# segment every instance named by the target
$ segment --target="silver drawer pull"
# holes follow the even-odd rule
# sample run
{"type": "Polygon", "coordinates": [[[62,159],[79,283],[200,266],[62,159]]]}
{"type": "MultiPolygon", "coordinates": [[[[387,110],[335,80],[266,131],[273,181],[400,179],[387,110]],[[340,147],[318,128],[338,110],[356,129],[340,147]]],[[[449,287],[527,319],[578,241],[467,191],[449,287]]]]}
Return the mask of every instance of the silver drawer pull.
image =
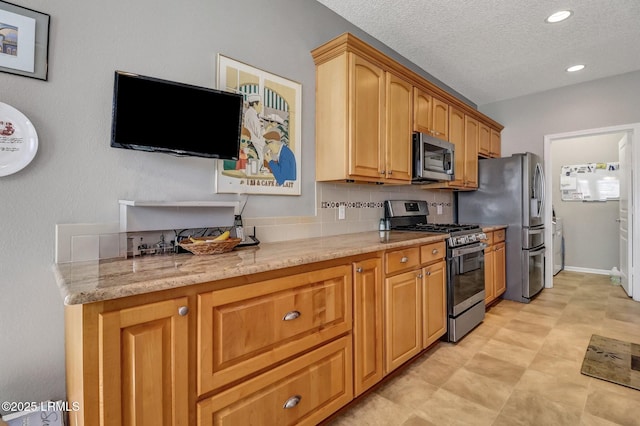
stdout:
{"type": "Polygon", "coordinates": [[[286,400],[283,406],[284,409],[288,409],[293,408],[297,406],[301,400],[302,397],[299,395],[294,395],[286,400]]]}
{"type": "Polygon", "coordinates": [[[356,270],[356,272],[361,273],[363,272],[363,268],[361,267],[357,267],[356,270]]]}
{"type": "Polygon", "coordinates": [[[418,274],[417,277],[417,278],[421,279],[419,278],[423,278],[423,275],[422,274],[418,274]]]}
{"type": "Polygon", "coordinates": [[[431,273],[429,270],[427,273],[427,276],[430,276],[431,274],[431,273]]]}
{"type": "Polygon", "coordinates": [[[438,249],[433,249],[432,252],[433,256],[434,255],[438,253],[438,249]]]}
{"type": "Polygon", "coordinates": [[[294,311],[296,310],[286,313],[282,319],[284,321],[289,321],[297,319],[302,314],[298,311],[294,311]]]}
{"type": "Polygon", "coordinates": [[[178,308],[178,314],[181,316],[186,316],[189,312],[189,308],[186,306],[182,306],[178,308]]]}
{"type": "Polygon", "coordinates": [[[407,263],[409,259],[407,259],[409,258],[405,256],[401,258],[400,261],[402,263],[407,263]]]}

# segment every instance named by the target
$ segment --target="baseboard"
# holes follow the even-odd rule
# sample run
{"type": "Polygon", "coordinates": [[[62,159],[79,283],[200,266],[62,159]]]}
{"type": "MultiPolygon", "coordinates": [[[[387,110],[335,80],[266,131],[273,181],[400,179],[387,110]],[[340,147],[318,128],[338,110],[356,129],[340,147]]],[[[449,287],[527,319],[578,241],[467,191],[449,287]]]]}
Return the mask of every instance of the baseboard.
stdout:
{"type": "Polygon", "coordinates": [[[608,275],[609,275],[611,271],[609,270],[605,270],[589,268],[577,267],[570,266],[566,266],[565,265],[564,270],[571,272],[587,273],[591,274],[608,275]]]}

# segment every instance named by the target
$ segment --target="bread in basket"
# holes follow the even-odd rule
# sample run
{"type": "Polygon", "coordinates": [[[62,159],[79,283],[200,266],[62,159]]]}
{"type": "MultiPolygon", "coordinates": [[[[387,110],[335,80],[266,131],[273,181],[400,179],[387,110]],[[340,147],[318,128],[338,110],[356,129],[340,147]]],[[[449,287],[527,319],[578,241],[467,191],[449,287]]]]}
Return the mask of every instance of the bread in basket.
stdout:
{"type": "Polygon", "coordinates": [[[197,237],[185,239],[179,243],[179,246],[195,255],[204,255],[225,253],[232,250],[241,242],[241,238],[229,238],[222,240],[215,240],[214,237],[208,236],[210,237],[197,237]]]}

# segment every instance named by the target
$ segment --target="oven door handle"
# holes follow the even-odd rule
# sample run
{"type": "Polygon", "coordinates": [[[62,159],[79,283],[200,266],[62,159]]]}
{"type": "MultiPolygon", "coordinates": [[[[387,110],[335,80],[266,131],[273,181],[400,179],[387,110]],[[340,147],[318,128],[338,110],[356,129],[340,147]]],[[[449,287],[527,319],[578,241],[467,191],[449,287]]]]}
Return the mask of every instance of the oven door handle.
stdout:
{"type": "Polygon", "coordinates": [[[471,246],[464,246],[466,247],[452,249],[452,257],[458,257],[464,255],[481,251],[485,249],[488,245],[485,243],[480,242],[471,246]]]}

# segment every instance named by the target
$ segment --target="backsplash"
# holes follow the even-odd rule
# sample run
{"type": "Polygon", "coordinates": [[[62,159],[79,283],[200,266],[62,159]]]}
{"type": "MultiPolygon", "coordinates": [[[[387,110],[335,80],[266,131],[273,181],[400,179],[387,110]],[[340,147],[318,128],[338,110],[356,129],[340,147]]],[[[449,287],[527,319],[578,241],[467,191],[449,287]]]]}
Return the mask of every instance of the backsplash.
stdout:
{"type": "MultiPolygon", "coordinates": [[[[246,235],[254,235],[262,242],[273,242],[316,237],[337,235],[378,230],[379,221],[384,215],[384,201],[388,199],[411,199],[428,201],[429,210],[428,223],[453,223],[453,195],[450,191],[425,190],[418,186],[382,186],[359,184],[316,183],[316,216],[242,217],[246,235]],[[340,206],[344,206],[344,219],[339,218],[340,206]]],[[[55,263],[61,263],[112,258],[123,256],[127,253],[137,255],[142,254],[138,247],[149,247],[147,254],[158,252],[157,246],[175,239],[177,231],[173,230],[120,233],[120,223],[98,224],[86,224],[56,224],[56,240],[55,263]]],[[[253,202],[248,197],[247,202],[253,202]]]]}
{"type": "Polygon", "coordinates": [[[252,235],[255,226],[255,235],[261,242],[271,242],[295,239],[373,231],[378,229],[379,219],[384,216],[383,201],[389,199],[415,199],[427,201],[429,206],[428,223],[453,223],[453,195],[450,191],[426,190],[418,186],[378,186],[362,184],[350,184],[316,183],[316,216],[299,216],[248,218],[243,218],[245,231],[252,235]],[[341,205],[345,206],[345,219],[339,219],[339,209],[341,205]],[[442,213],[438,214],[438,206],[442,208],[442,213]]]}

